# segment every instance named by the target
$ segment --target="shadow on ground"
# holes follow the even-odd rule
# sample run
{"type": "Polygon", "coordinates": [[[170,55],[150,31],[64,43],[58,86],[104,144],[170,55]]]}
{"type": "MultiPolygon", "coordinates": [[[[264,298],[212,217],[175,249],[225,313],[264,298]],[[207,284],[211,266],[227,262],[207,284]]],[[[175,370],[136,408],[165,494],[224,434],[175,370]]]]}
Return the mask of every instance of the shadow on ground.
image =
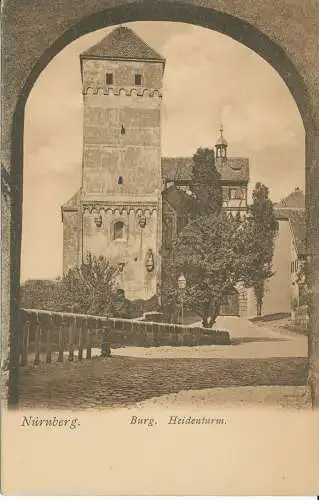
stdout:
{"type": "Polygon", "coordinates": [[[239,345],[244,343],[257,342],[282,342],[290,340],[286,338],[266,337],[241,337],[239,338],[232,339],[231,344],[234,345],[239,345]]]}

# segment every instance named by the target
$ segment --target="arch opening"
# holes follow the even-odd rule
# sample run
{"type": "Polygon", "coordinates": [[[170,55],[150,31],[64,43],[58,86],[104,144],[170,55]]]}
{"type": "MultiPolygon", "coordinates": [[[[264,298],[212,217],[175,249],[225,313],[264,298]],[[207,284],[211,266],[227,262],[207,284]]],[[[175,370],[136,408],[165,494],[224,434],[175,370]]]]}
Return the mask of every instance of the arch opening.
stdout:
{"type": "Polygon", "coordinates": [[[312,121],[312,117],[308,94],[301,76],[283,50],[254,27],[241,20],[220,12],[209,9],[193,7],[181,4],[177,8],[169,3],[162,3],[160,9],[156,4],[150,9],[147,5],[133,6],[129,8],[107,9],[84,20],[66,32],[43,54],[31,72],[22,91],[13,117],[12,140],[12,166],[11,185],[17,187],[12,191],[11,202],[12,221],[11,226],[11,321],[14,331],[17,327],[14,319],[19,306],[18,295],[20,277],[21,235],[22,213],[23,145],[24,111],[28,96],[39,75],[53,57],[57,54],[68,44],[82,35],[106,26],[126,22],[141,20],[173,21],[190,23],[221,32],[242,43],[256,52],[269,63],[278,72],[285,82],[293,96],[298,107],[304,123],[306,131],[310,129],[312,121]]]}

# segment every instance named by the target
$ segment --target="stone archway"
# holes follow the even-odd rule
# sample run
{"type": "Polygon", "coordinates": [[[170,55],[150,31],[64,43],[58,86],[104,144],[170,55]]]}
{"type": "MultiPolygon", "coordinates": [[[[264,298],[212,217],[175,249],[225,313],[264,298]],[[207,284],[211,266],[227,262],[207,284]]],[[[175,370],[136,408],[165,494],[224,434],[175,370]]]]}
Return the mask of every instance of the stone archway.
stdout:
{"type": "Polygon", "coordinates": [[[306,195],[308,248],[312,279],[312,296],[309,344],[310,371],[314,405],[319,406],[319,284],[319,85],[318,81],[319,63],[317,56],[318,30],[316,2],[309,0],[306,6],[298,0],[283,0],[274,6],[273,0],[260,0],[241,2],[234,0],[91,0],[62,0],[48,7],[46,0],[7,0],[3,15],[3,72],[2,113],[3,122],[2,135],[2,172],[3,190],[2,203],[3,225],[2,229],[3,243],[2,275],[3,279],[2,312],[3,329],[2,346],[2,360],[8,351],[8,339],[10,330],[10,355],[11,363],[9,393],[11,403],[17,402],[19,369],[17,359],[19,325],[18,320],[22,214],[23,150],[24,109],[29,94],[38,76],[54,56],[68,44],[82,35],[106,26],[123,22],[148,20],[188,22],[219,31],[248,46],[269,62],[285,81],[299,108],[306,130],[306,195]]]}

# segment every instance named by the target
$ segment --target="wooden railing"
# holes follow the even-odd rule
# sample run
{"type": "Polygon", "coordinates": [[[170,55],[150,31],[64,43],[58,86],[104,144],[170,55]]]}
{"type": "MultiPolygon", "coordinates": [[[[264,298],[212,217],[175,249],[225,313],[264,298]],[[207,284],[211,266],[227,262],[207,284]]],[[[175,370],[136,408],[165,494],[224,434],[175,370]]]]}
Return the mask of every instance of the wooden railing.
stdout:
{"type": "Polygon", "coordinates": [[[53,312],[40,310],[21,309],[20,366],[32,362],[36,365],[43,361],[50,364],[53,360],[61,362],[65,359],[73,361],[76,355],[78,360],[91,359],[93,348],[99,348],[100,355],[105,357],[110,354],[110,349],[125,346],[138,346],[142,347],[165,346],[227,345],[231,343],[229,331],[216,330],[157,322],[102,317],[70,313],[53,312]]]}
{"type": "Polygon", "coordinates": [[[108,331],[108,318],[88,315],[54,312],[39,310],[31,310],[25,309],[20,311],[21,319],[21,328],[22,334],[20,338],[20,365],[24,366],[31,361],[36,365],[40,363],[40,360],[45,360],[46,363],[51,363],[53,356],[55,361],[62,362],[66,356],[69,361],[74,361],[75,352],[79,360],[92,358],[92,347],[100,347],[102,356],[106,356],[109,352],[106,338],[108,331]],[[33,360],[29,359],[32,355],[33,360]]]}

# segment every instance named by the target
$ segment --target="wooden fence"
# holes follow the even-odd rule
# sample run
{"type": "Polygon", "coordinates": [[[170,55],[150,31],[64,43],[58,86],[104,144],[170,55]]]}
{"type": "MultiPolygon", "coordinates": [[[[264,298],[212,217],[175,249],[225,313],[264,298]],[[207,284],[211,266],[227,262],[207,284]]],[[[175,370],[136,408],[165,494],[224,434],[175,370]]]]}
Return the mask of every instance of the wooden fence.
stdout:
{"type": "Polygon", "coordinates": [[[93,348],[99,348],[102,356],[109,356],[111,348],[126,346],[141,346],[145,347],[170,345],[175,346],[216,345],[226,345],[231,343],[229,332],[172,324],[94,316],[70,313],[65,313],[37,310],[21,309],[20,365],[24,366],[30,361],[36,365],[43,361],[47,363],[54,361],[61,362],[66,359],[73,361],[76,355],[78,360],[91,359],[93,348]]]}
{"type": "Polygon", "coordinates": [[[68,361],[74,361],[75,351],[79,360],[92,358],[92,347],[100,347],[102,356],[108,354],[106,337],[107,333],[108,318],[86,315],[35,310],[27,310],[25,309],[20,311],[21,317],[21,328],[22,334],[20,338],[20,363],[22,366],[27,364],[30,359],[30,353],[34,356],[33,363],[37,365],[44,358],[47,363],[51,363],[54,352],[55,354],[55,361],[62,362],[65,358],[66,354],[68,361]]]}

